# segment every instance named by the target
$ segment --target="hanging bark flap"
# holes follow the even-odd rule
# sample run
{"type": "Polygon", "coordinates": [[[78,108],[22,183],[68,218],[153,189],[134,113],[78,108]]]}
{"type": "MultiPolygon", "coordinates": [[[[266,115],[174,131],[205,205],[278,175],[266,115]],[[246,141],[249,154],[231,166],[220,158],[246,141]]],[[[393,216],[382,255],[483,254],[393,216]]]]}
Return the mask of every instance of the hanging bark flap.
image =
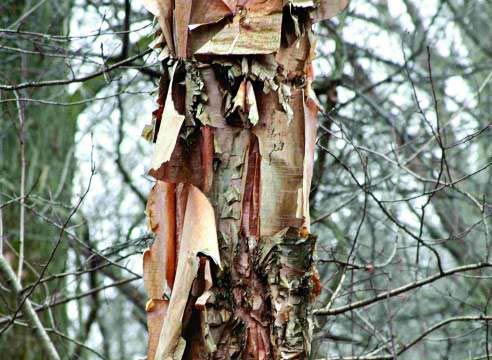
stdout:
{"type": "Polygon", "coordinates": [[[192,9],[192,0],[183,0],[178,2],[175,7],[175,26],[176,30],[175,39],[175,45],[177,56],[181,58],[186,58],[187,54],[188,36],[188,26],[190,21],[192,9]]]}
{"type": "Polygon", "coordinates": [[[233,10],[229,6],[227,3],[222,0],[193,0],[193,10],[191,14],[191,18],[189,28],[194,29],[195,27],[207,24],[215,23],[227,16],[231,16],[233,14],[233,10]]]}
{"type": "Polygon", "coordinates": [[[182,234],[175,282],[170,301],[169,308],[164,321],[166,325],[162,328],[157,349],[156,360],[180,359],[184,341],[181,337],[183,315],[193,283],[197,275],[199,264],[198,253],[208,256],[220,267],[220,261],[214,211],[208,199],[200,190],[192,185],[188,185],[189,189],[188,197],[183,224],[182,234]]]}
{"type": "Polygon", "coordinates": [[[217,239],[214,210],[206,196],[195,186],[189,184],[189,190],[183,226],[180,254],[186,253],[193,254],[194,258],[198,253],[203,254],[209,257],[220,267],[220,258],[217,239]]]}
{"type": "Polygon", "coordinates": [[[228,109],[226,113],[226,117],[233,113],[237,111],[244,111],[246,107],[246,80],[243,80],[240,84],[236,93],[236,94],[232,100],[228,109]]]}
{"type": "Polygon", "coordinates": [[[167,95],[161,122],[154,151],[151,168],[157,170],[161,165],[169,160],[174,149],[182,125],[185,118],[185,116],[178,113],[175,107],[172,97],[173,82],[175,73],[177,67],[177,63],[173,66],[172,70],[169,89],[167,95]]]}
{"type": "Polygon", "coordinates": [[[170,85],[169,80],[168,72],[164,72],[159,81],[159,84],[157,101],[158,108],[152,112],[152,119],[150,124],[146,124],[142,132],[142,136],[150,142],[155,143],[158,135],[158,132],[162,118],[167,93],[170,85]]]}
{"type": "Polygon", "coordinates": [[[175,218],[176,211],[175,204],[175,185],[157,180],[149,195],[146,210],[149,226],[151,230],[155,235],[155,239],[150,248],[144,252],[143,261],[143,267],[144,283],[149,299],[163,299],[168,289],[172,289],[176,265],[175,218]]]}
{"type": "Polygon", "coordinates": [[[204,310],[207,302],[212,293],[210,291],[213,285],[212,274],[210,262],[208,258],[205,259],[205,260],[203,272],[204,272],[203,278],[204,284],[204,288],[202,293],[197,299],[195,303],[195,308],[199,309],[200,310],[204,310]]]}
{"type": "Polygon", "coordinates": [[[259,120],[259,114],[258,110],[256,97],[254,89],[252,84],[249,80],[247,83],[246,102],[246,110],[248,114],[248,118],[249,122],[253,125],[257,124],[259,120]]]}
{"type": "Polygon", "coordinates": [[[173,30],[173,0],[141,0],[142,3],[147,10],[157,17],[158,21],[166,43],[172,53],[174,53],[173,30]]]}
{"type": "Polygon", "coordinates": [[[305,151],[303,169],[303,204],[302,215],[304,219],[304,223],[303,226],[310,232],[310,223],[309,200],[311,185],[313,174],[314,158],[317,130],[317,116],[319,108],[314,92],[311,86],[313,69],[311,65],[311,69],[308,74],[308,83],[303,97],[304,99],[304,111],[305,133],[305,151]]]}
{"type": "Polygon", "coordinates": [[[154,360],[160,334],[164,320],[166,314],[168,309],[168,300],[164,300],[150,299],[146,306],[147,316],[148,340],[148,347],[147,360],[154,360]]]}

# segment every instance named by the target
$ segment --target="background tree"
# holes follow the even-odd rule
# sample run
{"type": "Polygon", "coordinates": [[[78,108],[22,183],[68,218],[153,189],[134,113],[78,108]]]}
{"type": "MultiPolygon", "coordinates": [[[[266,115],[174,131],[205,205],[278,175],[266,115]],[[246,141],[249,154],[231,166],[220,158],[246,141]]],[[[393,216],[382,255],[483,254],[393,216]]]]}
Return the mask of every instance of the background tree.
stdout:
{"type": "MultiPolygon", "coordinates": [[[[46,100],[68,101],[66,88],[50,88],[32,89],[26,88],[2,94],[2,100],[11,99],[0,105],[1,130],[0,141],[0,169],[1,174],[0,189],[2,201],[4,255],[10,260],[23,285],[28,285],[34,281],[45,265],[59,231],[48,222],[41,219],[45,216],[61,218],[67,216],[68,210],[65,205],[70,201],[73,175],[75,169],[73,161],[77,114],[68,108],[40,107],[21,100],[35,94],[46,100]],[[10,201],[9,207],[3,204],[10,201]]],[[[50,2],[44,6],[31,1],[5,1],[0,6],[0,26],[13,32],[1,34],[0,77],[2,83],[13,84],[29,81],[48,79],[54,76],[67,73],[68,69],[64,64],[65,55],[69,48],[68,41],[49,43],[40,36],[18,36],[13,34],[18,30],[57,34],[67,33],[71,1],[50,2]],[[49,53],[42,57],[26,49],[32,47],[45,48],[49,53]]],[[[32,335],[32,331],[22,326],[14,326],[10,329],[2,328],[2,340],[0,344],[0,354],[11,359],[35,359],[39,357],[30,350],[37,347],[38,340],[32,335]]],[[[67,319],[64,307],[60,307],[43,316],[45,323],[66,332],[67,319]]],[[[39,287],[32,297],[32,301],[41,302],[48,295],[57,293],[66,285],[62,279],[39,287]]],[[[62,272],[65,267],[63,258],[68,248],[62,243],[57,255],[49,265],[50,272],[62,272]]],[[[3,314],[12,312],[17,305],[14,293],[4,294],[0,309],[3,314]]],[[[57,347],[63,344],[56,340],[57,347]]]]}

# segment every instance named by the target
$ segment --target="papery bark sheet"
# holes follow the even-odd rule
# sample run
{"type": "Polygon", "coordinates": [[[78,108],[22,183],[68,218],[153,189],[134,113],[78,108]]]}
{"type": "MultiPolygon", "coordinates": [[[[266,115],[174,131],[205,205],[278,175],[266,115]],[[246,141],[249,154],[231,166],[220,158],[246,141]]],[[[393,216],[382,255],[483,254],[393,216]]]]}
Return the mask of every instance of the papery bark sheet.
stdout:
{"type": "Polygon", "coordinates": [[[320,288],[312,261],[315,239],[310,233],[309,200],[317,126],[318,105],[311,87],[315,41],[311,27],[313,22],[331,17],[347,6],[347,0],[143,0],[144,5],[157,17],[160,27],[152,44],[163,64],[164,75],[160,85],[158,104],[151,123],[143,129],[145,138],[156,143],[150,173],[156,180],[147,207],[150,228],[155,234],[154,244],[144,254],[144,280],[148,296],[149,360],[212,359],[308,359],[310,348],[312,323],[311,302],[320,288]]]}
{"type": "Polygon", "coordinates": [[[169,90],[164,105],[164,112],[162,115],[161,122],[163,122],[164,131],[160,131],[157,136],[156,147],[152,161],[152,168],[157,169],[164,163],[168,162],[175,147],[181,127],[185,118],[185,116],[179,113],[176,109],[172,97],[172,89],[176,64],[172,70],[169,90]]]}
{"type": "Polygon", "coordinates": [[[149,299],[146,305],[146,310],[148,314],[149,339],[148,344],[148,357],[153,359],[158,343],[160,330],[167,311],[168,303],[168,297],[173,286],[175,273],[176,259],[176,227],[175,219],[176,215],[175,200],[175,184],[157,181],[149,195],[146,211],[148,219],[149,227],[155,234],[155,240],[151,247],[143,253],[143,273],[145,288],[148,295],[149,299]]]}
{"type": "Polygon", "coordinates": [[[161,331],[159,343],[156,352],[156,359],[169,359],[182,358],[178,352],[182,348],[176,349],[177,344],[185,344],[185,340],[181,339],[182,321],[183,316],[191,289],[198,272],[199,264],[198,256],[200,253],[210,257],[220,267],[220,260],[213,208],[203,193],[192,185],[190,185],[182,229],[180,246],[176,271],[176,281],[172,291],[168,310],[164,319],[164,325],[161,331]]]}

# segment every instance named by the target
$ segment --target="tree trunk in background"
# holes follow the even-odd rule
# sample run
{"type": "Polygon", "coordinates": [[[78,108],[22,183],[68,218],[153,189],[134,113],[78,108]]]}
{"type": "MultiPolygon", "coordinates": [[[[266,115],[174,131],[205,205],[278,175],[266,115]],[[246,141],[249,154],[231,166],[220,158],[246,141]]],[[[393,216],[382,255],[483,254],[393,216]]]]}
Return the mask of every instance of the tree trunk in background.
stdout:
{"type": "Polygon", "coordinates": [[[149,332],[149,359],[307,359],[310,351],[312,323],[311,305],[320,287],[312,261],[315,239],[309,230],[309,195],[312,176],[318,106],[311,89],[314,42],[312,22],[332,16],[347,5],[345,1],[322,1],[316,5],[311,1],[292,0],[250,1],[218,0],[179,1],[145,0],[147,8],[158,17],[161,28],[153,45],[159,50],[165,73],[160,84],[159,107],[154,113],[153,123],[144,129],[144,136],[157,143],[150,173],[157,181],[149,197],[147,209],[150,227],[155,234],[155,242],[144,254],[144,279],[149,298],[147,305],[149,332]]]}
{"type": "MultiPolygon", "coordinates": [[[[31,102],[22,102],[25,114],[24,134],[26,161],[26,180],[25,193],[29,195],[25,203],[35,206],[36,210],[51,218],[55,216],[64,218],[68,210],[41,202],[40,198],[49,199],[62,204],[70,204],[73,172],[73,149],[76,126],[76,109],[35,104],[31,102]]],[[[27,17],[19,21],[24,14],[37,5],[37,1],[7,1],[0,4],[0,27],[51,34],[66,34],[71,5],[71,1],[66,0],[46,3],[40,6],[27,17]]],[[[21,161],[20,154],[18,110],[14,101],[0,104],[0,204],[20,195],[21,161]]],[[[36,55],[7,52],[0,54],[0,75],[2,83],[12,83],[59,78],[65,67],[63,59],[36,55]]],[[[25,259],[37,272],[42,268],[59,235],[59,230],[26,210],[25,227],[25,259]]],[[[38,360],[43,358],[41,349],[32,329],[13,324],[10,329],[1,335],[0,352],[1,359],[38,360]]],[[[19,250],[20,207],[18,203],[3,208],[4,237],[4,254],[13,268],[17,269],[18,258],[6,242],[11,243],[15,252],[19,250]]],[[[18,95],[22,98],[52,99],[62,102],[66,100],[65,89],[57,87],[20,91],[18,95]]],[[[2,39],[2,45],[25,49],[31,49],[44,44],[45,39],[16,35],[5,35],[2,39]]],[[[46,312],[40,317],[46,327],[55,327],[64,332],[67,322],[64,305],[54,308],[51,319],[46,312]]],[[[3,298],[8,302],[0,301],[0,313],[8,314],[17,307],[17,298],[3,292],[3,298]]],[[[24,286],[33,282],[37,277],[29,266],[24,266],[21,282],[24,286]]],[[[67,256],[57,256],[49,268],[50,272],[62,272],[67,256]]],[[[30,299],[40,303],[46,300],[46,287],[40,286],[30,299]]],[[[48,292],[53,296],[64,287],[64,281],[60,280],[49,284],[48,292]]],[[[63,339],[51,337],[57,347],[66,349],[67,343],[63,339]]],[[[14,92],[2,92],[0,99],[14,99],[14,92]]],[[[57,43],[61,48],[50,51],[62,53],[69,43],[57,43]]],[[[67,252],[63,244],[57,255],[67,252]]]]}

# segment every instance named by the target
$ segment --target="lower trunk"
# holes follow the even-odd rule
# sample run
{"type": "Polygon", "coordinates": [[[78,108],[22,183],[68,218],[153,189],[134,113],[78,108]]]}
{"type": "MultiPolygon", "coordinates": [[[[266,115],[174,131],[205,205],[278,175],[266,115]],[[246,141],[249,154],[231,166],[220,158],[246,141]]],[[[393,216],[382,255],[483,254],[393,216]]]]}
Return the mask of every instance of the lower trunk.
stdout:
{"type": "MultiPolygon", "coordinates": [[[[303,224],[303,218],[296,215],[301,211],[297,202],[302,188],[304,153],[304,143],[291,147],[287,145],[288,140],[279,136],[277,141],[286,141],[282,149],[262,155],[260,143],[264,146],[277,146],[278,142],[268,143],[274,129],[265,124],[263,133],[248,128],[230,127],[213,130],[213,148],[204,146],[209,128],[201,128],[198,137],[191,141],[191,146],[201,149],[198,160],[191,158],[184,161],[200,163],[196,170],[198,183],[173,183],[158,181],[149,199],[148,210],[151,226],[156,233],[156,240],[146,256],[148,267],[152,267],[151,255],[156,254],[155,269],[162,267],[162,278],[154,280],[155,284],[167,283],[168,289],[149,290],[156,300],[162,298],[162,293],[178,287],[182,276],[174,277],[174,264],[188,257],[184,249],[187,213],[191,205],[190,191],[203,193],[213,207],[213,226],[216,233],[221,266],[209,264],[206,248],[192,255],[201,257],[197,264],[196,279],[179,295],[187,298],[180,324],[170,322],[169,326],[181,326],[182,343],[185,347],[178,350],[170,344],[158,359],[166,359],[177,351],[184,351],[183,359],[227,359],[232,358],[255,359],[307,359],[310,341],[310,303],[312,299],[312,257],[315,239],[303,224]],[[212,277],[207,279],[206,266],[210,268],[212,277]],[[203,294],[207,300],[196,304],[203,294]],[[203,159],[214,158],[208,165],[203,159]],[[213,179],[207,186],[209,176],[213,179]],[[209,289],[207,283],[214,283],[209,289]]],[[[304,118],[302,112],[298,118],[296,114],[284,136],[297,136],[294,131],[295,123],[304,118]]],[[[162,170],[155,177],[168,180],[173,177],[162,170]]],[[[152,332],[155,338],[152,342],[156,349],[160,330],[152,332]]],[[[284,114],[265,109],[265,116],[260,119],[267,119],[267,113],[284,114]]],[[[160,324],[165,315],[163,310],[160,319],[150,317],[160,324]]],[[[203,214],[191,217],[198,223],[203,214]]],[[[299,133],[303,139],[303,126],[298,126],[299,133]]],[[[148,270],[149,278],[158,270],[148,270]]],[[[162,326],[151,324],[151,329],[158,329],[162,326]]],[[[152,302],[151,310],[158,310],[152,302]]],[[[302,105],[302,93],[298,95],[302,105]]],[[[288,122],[283,115],[281,121],[288,122]]],[[[273,95],[264,97],[274,99],[273,95]]]]}

